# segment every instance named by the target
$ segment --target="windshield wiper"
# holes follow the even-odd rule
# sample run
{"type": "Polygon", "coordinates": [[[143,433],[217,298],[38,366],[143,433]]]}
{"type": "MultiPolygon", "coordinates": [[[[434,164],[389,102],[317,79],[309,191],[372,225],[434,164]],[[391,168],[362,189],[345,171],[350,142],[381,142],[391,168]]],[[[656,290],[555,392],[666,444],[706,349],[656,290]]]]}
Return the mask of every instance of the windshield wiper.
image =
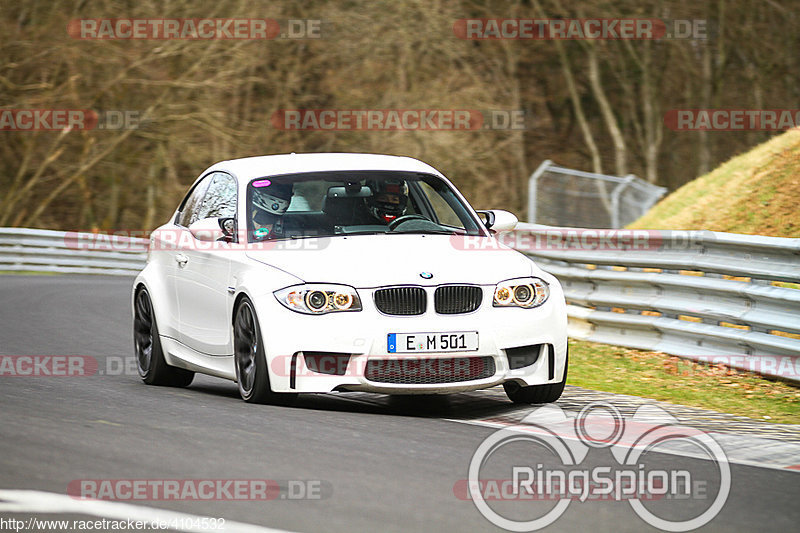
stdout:
{"type": "Polygon", "coordinates": [[[427,229],[423,230],[396,231],[387,233],[390,234],[431,234],[448,235],[455,234],[455,231],[451,230],[444,230],[427,229]]]}
{"type": "Polygon", "coordinates": [[[331,236],[341,236],[362,235],[383,235],[387,233],[382,231],[368,230],[363,231],[343,232],[330,235],[331,236]]]}

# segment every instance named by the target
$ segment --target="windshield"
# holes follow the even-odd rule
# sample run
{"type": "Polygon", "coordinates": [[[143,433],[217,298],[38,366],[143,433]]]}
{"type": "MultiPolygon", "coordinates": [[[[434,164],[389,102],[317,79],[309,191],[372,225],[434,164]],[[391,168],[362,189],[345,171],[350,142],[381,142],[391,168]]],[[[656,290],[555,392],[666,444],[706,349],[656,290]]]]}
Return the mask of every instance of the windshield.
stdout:
{"type": "Polygon", "coordinates": [[[249,183],[247,191],[247,220],[249,241],[344,235],[413,233],[483,235],[482,229],[453,191],[440,177],[427,174],[387,171],[339,171],[295,174],[258,178],[249,183]]]}

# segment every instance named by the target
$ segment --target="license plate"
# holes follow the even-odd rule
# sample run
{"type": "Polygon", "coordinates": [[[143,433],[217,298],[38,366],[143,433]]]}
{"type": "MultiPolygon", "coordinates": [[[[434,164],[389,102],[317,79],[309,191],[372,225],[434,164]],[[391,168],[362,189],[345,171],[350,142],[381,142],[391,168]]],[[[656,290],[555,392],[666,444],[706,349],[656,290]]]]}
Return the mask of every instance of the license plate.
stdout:
{"type": "Polygon", "coordinates": [[[454,352],[477,351],[479,348],[478,331],[463,331],[461,332],[435,333],[388,333],[387,347],[388,353],[419,353],[442,352],[454,352]]]}

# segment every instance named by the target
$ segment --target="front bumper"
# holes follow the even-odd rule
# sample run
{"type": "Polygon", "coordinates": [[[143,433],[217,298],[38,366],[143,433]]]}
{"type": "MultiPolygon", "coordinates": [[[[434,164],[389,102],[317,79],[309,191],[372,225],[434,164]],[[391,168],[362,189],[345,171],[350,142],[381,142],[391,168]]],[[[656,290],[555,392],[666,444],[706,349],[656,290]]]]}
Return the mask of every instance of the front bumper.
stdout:
{"type": "Polygon", "coordinates": [[[516,381],[523,385],[535,385],[559,382],[563,379],[567,348],[566,313],[560,286],[551,286],[550,299],[542,306],[532,309],[492,307],[492,291],[485,287],[482,304],[477,311],[468,314],[446,315],[435,314],[431,305],[425,314],[416,316],[389,316],[381,314],[372,302],[372,289],[359,289],[363,310],[358,312],[333,313],[317,316],[305,315],[285,309],[270,293],[253,299],[259,319],[272,388],[277,392],[327,392],[345,390],[398,394],[450,393],[487,388],[508,381],[516,381]],[[388,352],[387,337],[389,333],[446,333],[477,330],[479,338],[478,351],[414,354],[388,352]],[[519,368],[520,362],[512,364],[520,347],[527,347],[536,353],[525,362],[535,361],[519,368]]]}

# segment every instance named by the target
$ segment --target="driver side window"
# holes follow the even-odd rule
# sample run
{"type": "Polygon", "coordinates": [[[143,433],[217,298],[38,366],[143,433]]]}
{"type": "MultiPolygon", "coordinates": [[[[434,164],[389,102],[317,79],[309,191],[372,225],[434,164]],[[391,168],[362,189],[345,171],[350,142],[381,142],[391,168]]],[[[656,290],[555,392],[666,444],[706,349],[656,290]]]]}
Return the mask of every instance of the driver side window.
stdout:
{"type": "Polygon", "coordinates": [[[187,227],[198,219],[197,212],[202,205],[202,200],[210,182],[211,176],[206,176],[193,188],[182,204],[180,213],[178,215],[176,222],[179,226],[187,227]]]}
{"type": "Polygon", "coordinates": [[[216,172],[211,177],[211,181],[204,195],[202,204],[197,212],[197,220],[216,217],[235,217],[236,211],[236,203],[237,187],[235,179],[228,174],[221,172],[216,172]]]}
{"type": "Polygon", "coordinates": [[[177,218],[177,224],[187,227],[198,220],[215,217],[234,217],[236,212],[236,202],[237,188],[235,180],[232,176],[222,172],[216,172],[203,178],[191,192],[184,202],[182,209],[177,218]]]}

